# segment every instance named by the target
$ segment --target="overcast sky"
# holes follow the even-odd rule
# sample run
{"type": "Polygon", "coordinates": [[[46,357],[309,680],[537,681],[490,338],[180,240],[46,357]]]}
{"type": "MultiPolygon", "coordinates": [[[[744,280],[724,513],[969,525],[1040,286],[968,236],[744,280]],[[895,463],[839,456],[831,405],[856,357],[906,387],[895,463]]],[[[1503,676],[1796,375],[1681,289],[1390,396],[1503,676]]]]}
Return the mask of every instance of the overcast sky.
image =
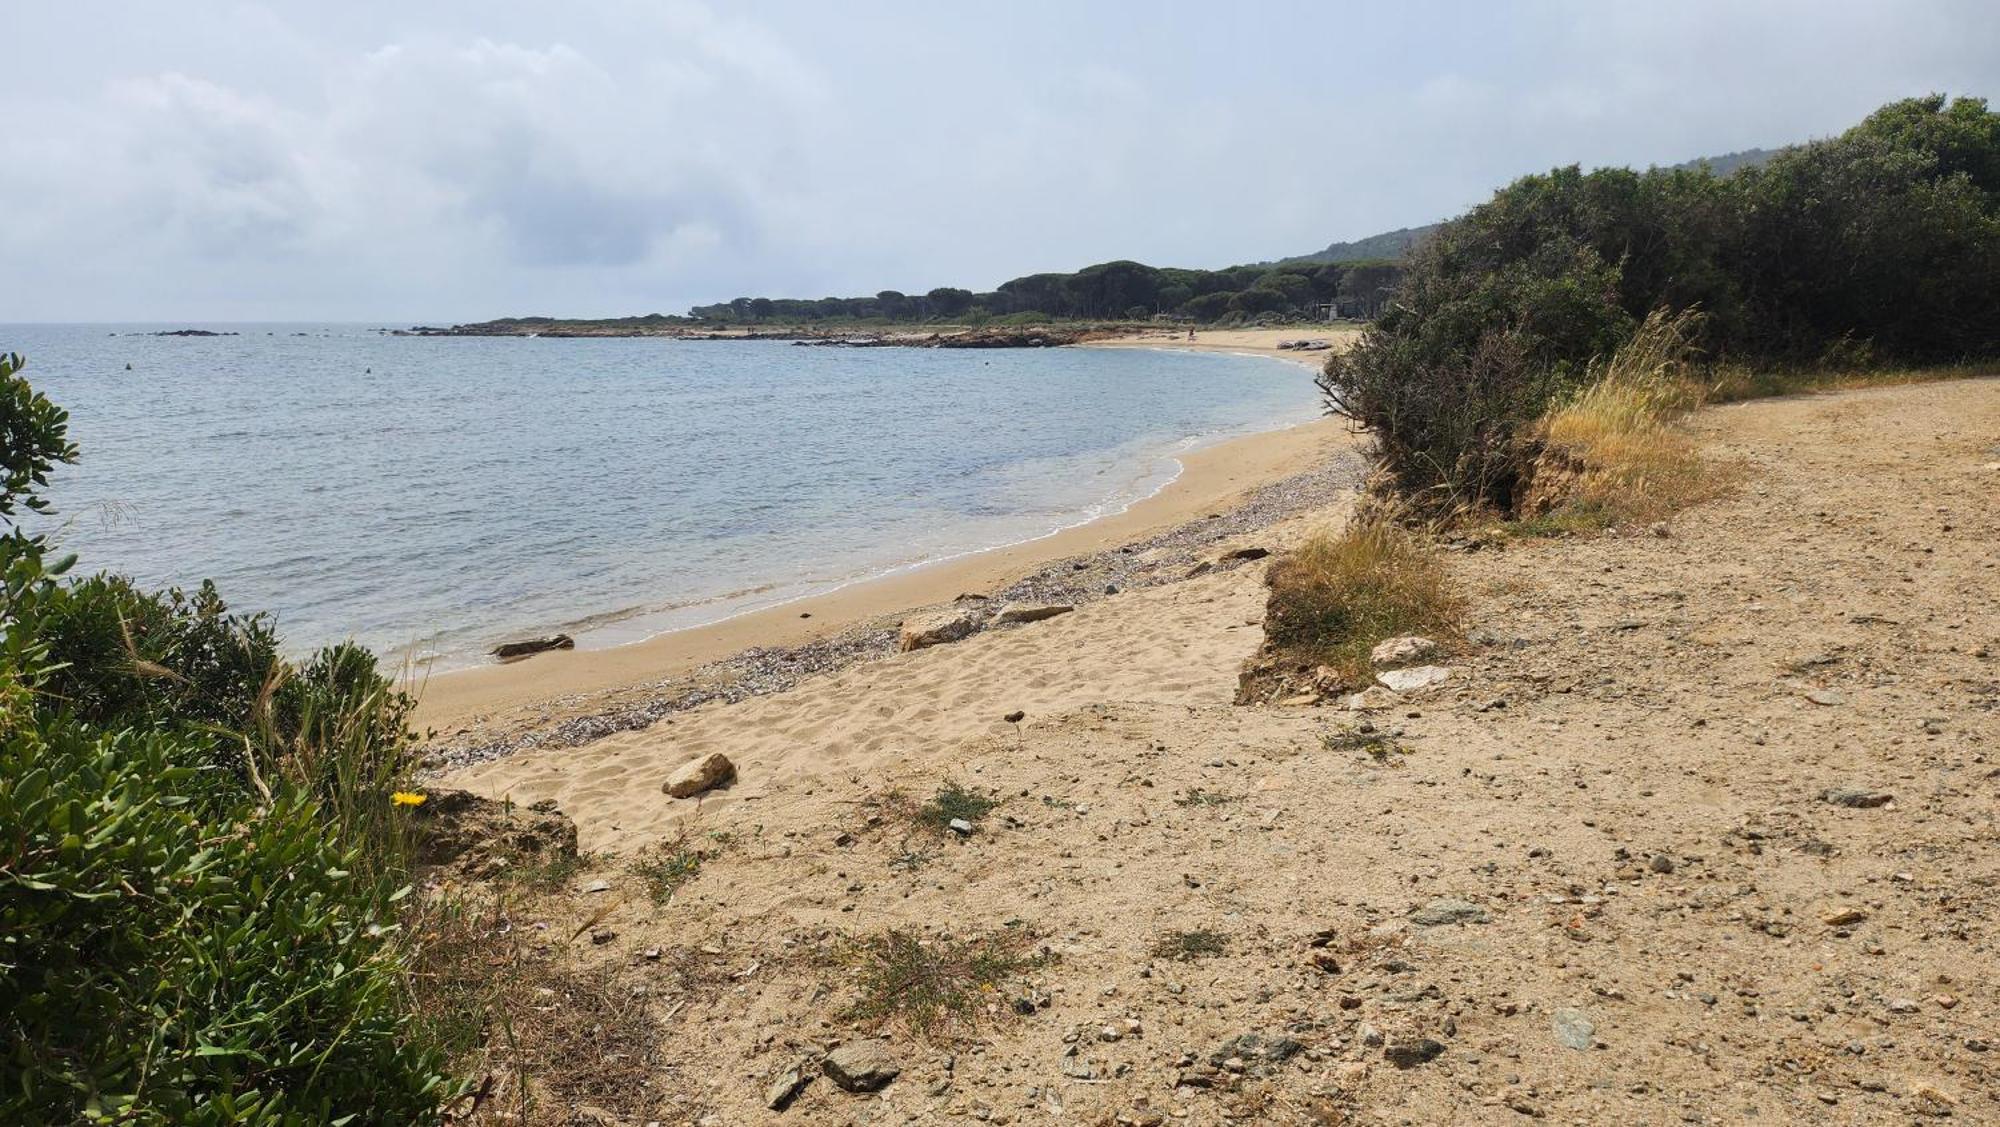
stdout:
{"type": "Polygon", "coordinates": [[[3,0],[0,81],[0,321],[270,319],[444,321],[528,313],[587,316],[667,311],[744,294],[812,297],[961,285],[981,290],[1020,274],[1119,258],[1206,268],[1276,257],[1460,212],[1512,177],[1560,164],[1657,164],[1836,133],[1888,99],[1934,91],[2000,98],[2000,3],[1990,0],[1452,3],[1037,3],[680,3],[663,0],[62,3],[3,0]]]}

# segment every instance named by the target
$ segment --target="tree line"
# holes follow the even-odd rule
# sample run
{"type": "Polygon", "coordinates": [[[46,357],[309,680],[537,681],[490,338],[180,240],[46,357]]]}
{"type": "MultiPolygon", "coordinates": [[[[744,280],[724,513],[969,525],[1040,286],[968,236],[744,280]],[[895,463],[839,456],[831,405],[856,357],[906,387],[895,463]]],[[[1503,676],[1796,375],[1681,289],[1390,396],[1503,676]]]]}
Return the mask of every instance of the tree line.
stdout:
{"type": "Polygon", "coordinates": [[[746,298],[693,308],[689,315],[706,321],[787,324],[832,320],[976,323],[1005,318],[1019,322],[1048,319],[1147,320],[1161,315],[1205,323],[1246,321],[1267,314],[1290,318],[1371,317],[1382,312],[1402,270],[1392,261],[1251,265],[1212,270],[1155,267],[1126,259],[1089,266],[1072,273],[1040,273],[1013,279],[986,293],[943,286],[918,295],[886,290],[872,296],[816,299],[746,298]]]}
{"type": "Polygon", "coordinates": [[[1933,95],[1890,103],[1838,137],[1798,145],[1723,177],[1709,168],[1582,171],[1574,166],[1519,179],[1412,251],[1393,301],[1352,350],[1330,359],[1321,383],[1329,406],[1371,427],[1403,492],[1509,511],[1527,459],[1522,443],[1534,419],[1579,388],[1594,361],[1618,350],[1653,310],[1701,312],[1696,346],[1709,364],[1811,369],[1947,363],[2000,357],[2000,118],[1982,99],[1933,95]]]}

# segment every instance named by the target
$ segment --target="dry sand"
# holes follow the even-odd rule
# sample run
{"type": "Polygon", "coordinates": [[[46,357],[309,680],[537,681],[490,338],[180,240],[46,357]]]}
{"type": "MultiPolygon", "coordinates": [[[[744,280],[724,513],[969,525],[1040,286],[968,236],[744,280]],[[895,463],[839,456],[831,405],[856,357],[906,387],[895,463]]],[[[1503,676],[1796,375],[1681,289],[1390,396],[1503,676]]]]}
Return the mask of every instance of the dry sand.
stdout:
{"type": "MultiPolygon", "coordinates": [[[[605,1123],[1507,1123],[1539,1116],[1570,1123],[2000,1122],[2000,769],[2000,381],[1982,380],[1761,402],[1703,412],[1695,426],[1709,456],[1742,465],[1736,492],[1675,519],[1668,534],[1501,544],[1451,558],[1473,602],[1475,647],[1444,686],[1368,717],[1327,708],[1231,706],[1238,665],[1259,643],[1262,564],[1106,601],[1066,617],[856,667],[787,694],[692,712],[645,732],[484,765],[453,780],[492,795],[559,800],[599,859],[563,893],[515,908],[514,925],[547,924],[531,958],[598,973],[637,1016],[626,1031],[644,1082],[592,1083],[608,1057],[553,1060],[564,1107],[589,1103],[605,1123]],[[985,1019],[933,1038],[887,1030],[902,1075],[880,1095],[852,1096],[817,1074],[817,1055],[866,1031],[849,1013],[858,986],[837,945],[896,927],[931,935],[1030,931],[1057,960],[995,990],[985,1019]],[[1003,803],[963,840],[880,816],[890,791],[925,797],[947,778],[992,791],[1003,803]],[[655,906],[628,865],[644,846],[690,840],[713,854],[670,903],[655,906]],[[719,749],[737,760],[741,781],[700,803],[663,796],[659,783],[684,760],[719,749]],[[769,1079],[800,1061],[812,1079],[788,1112],[764,1109],[769,1079]],[[1156,946],[1187,930],[1214,933],[1220,951],[1182,962],[1156,946]],[[1396,743],[1381,755],[1333,739],[1366,721],[1396,743]],[[1827,801],[1843,789],[1888,796],[1880,806],[1827,801]],[[600,942],[563,940],[594,915],[600,942]]],[[[1269,532],[1275,546],[1343,516],[1326,510],[1269,532]]]]}
{"type": "MultiPolygon", "coordinates": [[[[947,601],[964,592],[994,590],[1052,560],[1101,551],[1234,505],[1246,492],[1359,444],[1344,421],[1328,419],[1229,440],[1182,455],[1179,478],[1122,512],[1039,539],[918,568],[704,626],[662,634],[641,642],[609,648],[551,652],[510,664],[485,665],[431,676],[420,684],[417,722],[449,739],[543,723],[592,710],[614,697],[756,646],[793,646],[879,616],[947,601]]],[[[1274,355],[1317,368],[1321,355],[1276,351],[1275,341],[1299,336],[1261,330],[1230,334],[1215,349],[1274,355]]],[[[1134,338],[1119,343],[1155,348],[1159,342],[1134,338]]]]}

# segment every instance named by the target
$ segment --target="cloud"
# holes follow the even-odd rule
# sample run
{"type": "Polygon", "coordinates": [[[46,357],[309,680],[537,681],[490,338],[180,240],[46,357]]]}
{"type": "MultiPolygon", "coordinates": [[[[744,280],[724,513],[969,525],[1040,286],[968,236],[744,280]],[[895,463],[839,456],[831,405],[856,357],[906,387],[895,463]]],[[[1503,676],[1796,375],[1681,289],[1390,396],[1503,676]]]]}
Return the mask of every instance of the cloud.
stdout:
{"type": "Polygon", "coordinates": [[[689,0],[577,0],[559,12],[517,0],[349,0],[341,5],[193,0],[169,8],[71,0],[10,10],[13,54],[0,76],[7,170],[0,178],[0,315],[12,318],[466,318],[530,312],[597,314],[667,310],[748,293],[800,296],[995,284],[1013,275],[1123,257],[1205,267],[1274,256],[1456,213],[1515,175],[1565,163],[1663,162],[1836,131],[1884,100],[1939,88],[1960,93],[2000,78],[2000,27],[1975,0],[1672,5],[1422,3],[1361,9],[1301,3],[1254,20],[1216,21],[1211,5],[1161,0],[1139,21],[1118,10],[1035,0],[988,8],[890,2],[864,11],[794,0],[729,11],[689,0]]]}

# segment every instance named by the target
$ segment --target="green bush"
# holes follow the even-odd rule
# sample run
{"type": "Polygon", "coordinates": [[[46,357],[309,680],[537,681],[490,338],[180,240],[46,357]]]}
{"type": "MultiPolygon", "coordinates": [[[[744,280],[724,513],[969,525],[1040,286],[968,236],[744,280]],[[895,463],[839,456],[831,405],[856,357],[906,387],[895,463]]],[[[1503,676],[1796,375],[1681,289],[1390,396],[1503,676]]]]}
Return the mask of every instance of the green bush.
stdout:
{"type": "Polygon", "coordinates": [[[63,414],[20,379],[18,358],[0,358],[0,436],[8,453],[0,491],[0,749],[0,1122],[160,1124],[429,1123],[464,1087],[447,1078],[443,1053],[412,1025],[396,916],[408,872],[392,789],[405,778],[414,741],[406,726],[408,702],[383,679],[366,651],[340,646],[296,668],[282,660],[265,619],[231,615],[213,588],[151,595],[114,576],[65,581],[69,560],[50,561],[48,541],[14,523],[16,510],[48,511],[39,491],[53,465],[74,459],[63,414]]]}
{"type": "Polygon", "coordinates": [[[1444,225],[1411,257],[1392,304],[1350,351],[1330,357],[1319,381],[1330,409],[1352,417],[1374,432],[1392,487],[1422,511],[1486,508],[1515,512],[1538,449],[1531,430],[1549,409],[1578,392],[1594,361],[1610,357],[1654,310],[1704,312],[1702,335],[1691,343],[1718,364],[1813,367],[1830,363],[1933,364],[2000,356],[2000,158],[2000,118],[1980,100],[1932,97],[1893,103],[1838,138],[1801,145],[1724,178],[1699,170],[1562,169],[1517,181],[1465,216],[1444,225]]]}

